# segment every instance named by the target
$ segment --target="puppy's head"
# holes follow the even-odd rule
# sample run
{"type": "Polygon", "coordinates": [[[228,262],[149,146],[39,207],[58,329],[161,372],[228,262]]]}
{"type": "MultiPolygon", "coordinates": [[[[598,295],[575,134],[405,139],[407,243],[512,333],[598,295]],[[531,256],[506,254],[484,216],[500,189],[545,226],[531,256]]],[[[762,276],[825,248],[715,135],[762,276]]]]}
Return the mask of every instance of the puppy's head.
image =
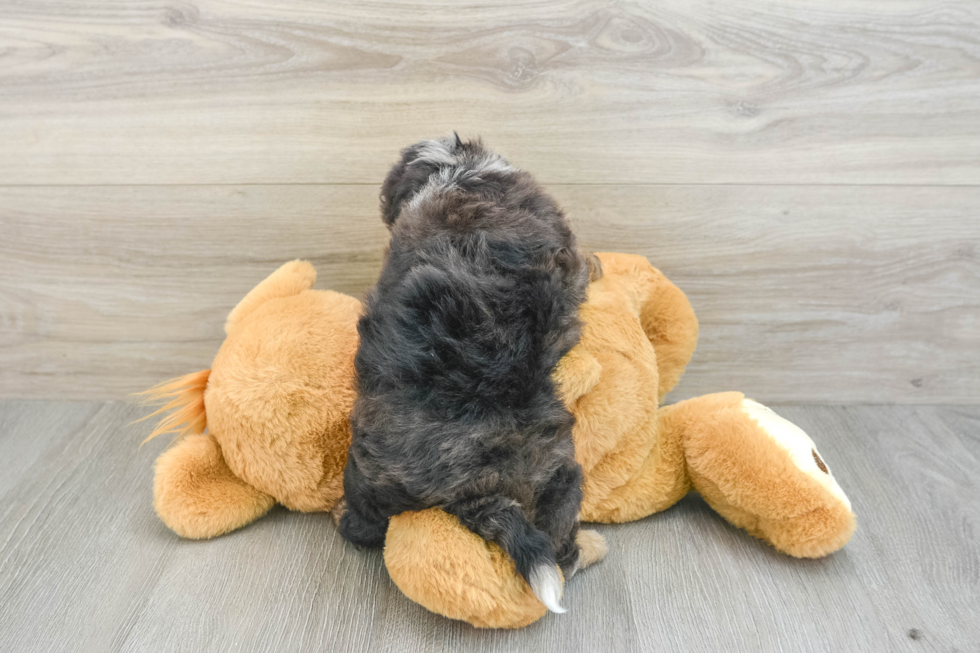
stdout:
{"type": "Polygon", "coordinates": [[[421,141],[402,150],[400,159],[389,172],[383,184],[380,196],[383,222],[390,227],[394,223],[405,203],[409,201],[427,185],[434,174],[441,173],[445,184],[457,182],[468,176],[471,180],[482,170],[487,171],[493,169],[499,171],[510,166],[501,157],[487,150],[479,140],[464,142],[454,132],[445,138],[421,141]]]}

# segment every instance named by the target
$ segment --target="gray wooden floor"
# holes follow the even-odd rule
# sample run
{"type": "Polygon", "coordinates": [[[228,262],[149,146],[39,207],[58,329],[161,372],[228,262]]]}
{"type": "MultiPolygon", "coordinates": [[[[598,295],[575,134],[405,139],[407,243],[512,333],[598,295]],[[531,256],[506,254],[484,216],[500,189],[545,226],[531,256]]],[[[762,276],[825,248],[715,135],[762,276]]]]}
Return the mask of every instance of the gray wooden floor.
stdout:
{"type": "Polygon", "coordinates": [[[860,521],[856,536],[842,552],[821,561],[802,561],[783,557],[725,523],[694,496],[664,514],[632,524],[601,528],[611,545],[608,559],[571,582],[566,594],[567,615],[550,615],[522,631],[481,631],[428,613],[402,596],[388,579],[379,554],[356,551],[342,541],[328,517],[281,510],[240,532],[209,542],[180,541],[157,520],[151,506],[152,462],[165,443],[137,447],[148,426],[129,424],[139,410],[123,403],[0,401],[0,650],[5,651],[267,651],[657,651],[980,651],[980,557],[980,407],[783,407],[778,410],[812,434],[852,499],[860,521]]]}

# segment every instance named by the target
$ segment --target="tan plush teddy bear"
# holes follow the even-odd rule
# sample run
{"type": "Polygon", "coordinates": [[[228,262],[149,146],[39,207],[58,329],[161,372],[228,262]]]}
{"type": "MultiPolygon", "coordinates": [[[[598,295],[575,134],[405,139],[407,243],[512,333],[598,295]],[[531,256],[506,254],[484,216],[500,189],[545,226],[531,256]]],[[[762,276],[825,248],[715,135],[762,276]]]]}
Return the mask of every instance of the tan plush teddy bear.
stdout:
{"type": "MultiPolygon", "coordinates": [[[[581,309],[582,339],[554,371],[565,401],[576,416],[575,453],[584,470],[583,522],[629,522],[668,508],[694,489],[727,520],[789,555],[819,558],[845,545],[856,525],[850,504],[808,436],[795,425],[737,392],[713,394],[662,407],[658,403],[677,382],[695,348],[698,324],[685,295],[641,256],[599,253],[604,275],[589,286],[588,300],[581,309]]],[[[150,436],[175,430],[183,437],[157,461],[154,489],[157,514],[179,535],[194,538],[213,537],[255,521],[277,502],[302,511],[331,511],[342,497],[342,473],[350,437],[348,415],[354,401],[353,368],[360,304],[355,299],[328,291],[311,290],[316,273],[308,263],[294,261],[283,266],[249,293],[227,318],[227,337],[210,370],[185,376],[147,391],[149,398],[170,400],[160,411],[173,410],[150,436]]],[[[389,574],[404,594],[432,611],[482,627],[521,627],[541,617],[546,611],[498,545],[486,542],[439,509],[401,514],[390,520],[384,555],[389,574]]]]}

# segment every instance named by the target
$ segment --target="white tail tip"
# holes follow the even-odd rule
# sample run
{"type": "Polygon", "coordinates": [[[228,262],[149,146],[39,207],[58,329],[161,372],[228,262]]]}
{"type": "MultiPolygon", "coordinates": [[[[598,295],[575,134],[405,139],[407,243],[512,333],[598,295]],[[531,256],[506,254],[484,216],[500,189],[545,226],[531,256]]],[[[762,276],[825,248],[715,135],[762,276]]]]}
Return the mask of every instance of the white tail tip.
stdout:
{"type": "Polygon", "coordinates": [[[563,613],[567,610],[561,606],[560,601],[562,593],[562,581],[556,566],[552,564],[539,564],[531,572],[529,581],[532,590],[536,597],[551,611],[557,613],[563,613]]]}

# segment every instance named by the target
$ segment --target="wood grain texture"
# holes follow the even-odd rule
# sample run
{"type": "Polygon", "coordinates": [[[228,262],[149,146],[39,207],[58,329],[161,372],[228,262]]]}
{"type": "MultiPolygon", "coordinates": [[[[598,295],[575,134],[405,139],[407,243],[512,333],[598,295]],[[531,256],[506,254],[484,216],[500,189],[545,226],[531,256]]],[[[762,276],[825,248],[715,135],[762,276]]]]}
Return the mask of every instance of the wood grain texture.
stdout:
{"type": "Polygon", "coordinates": [[[969,0],[834,2],[671,0],[651,2],[509,0],[465,4],[443,0],[405,2],[289,0],[198,0],[194,2],[30,0],[0,4],[0,178],[6,184],[235,183],[377,183],[400,146],[451,129],[478,134],[550,183],[779,183],[978,184],[980,176],[980,5],[969,0]]]}
{"type": "MultiPolygon", "coordinates": [[[[980,188],[661,186],[554,186],[550,188],[568,211],[585,249],[642,253],[688,293],[701,321],[701,342],[675,399],[735,388],[770,403],[974,403],[980,394],[980,188]]],[[[0,188],[0,396],[119,398],[170,377],[208,367],[222,341],[225,315],[256,283],[287,259],[308,257],[319,269],[318,287],[360,295],[375,281],[387,236],[379,218],[375,186],[272,186],[0,188]]]]}
{"type": "Polygon", "coordinates": [[[860,516],[858,532],[844,550],[824,560],[795,560],[779,554],[722,521],[698,498],[690,497],[668,512],[632,524],[599,527],[611,545],[607,560],[571,581],[565,599],[569,614],[549,616],[521,631],[481,631],[434,615],[405,599],[387,578],[379,553],[358,551],[342,542],[327,515],[304,515],[279,509],[242,531],[204,543],[179,540],[160,523],[151,510],[151,462],[165,445],[158,441],[137,449],[149,426],[126,426],[139,413],[125,404],[68,403],[0,401],[0,633],[0,650],[97,652],[198,650],[403,652],[660,650],[758,652],[781,651],[972,651],[980,647],[980,556],[973,536],[980,525],[980,454],[976,437],[980,409],[959,407],[784,407],[779,411],[811,433],[860,516]]]}

